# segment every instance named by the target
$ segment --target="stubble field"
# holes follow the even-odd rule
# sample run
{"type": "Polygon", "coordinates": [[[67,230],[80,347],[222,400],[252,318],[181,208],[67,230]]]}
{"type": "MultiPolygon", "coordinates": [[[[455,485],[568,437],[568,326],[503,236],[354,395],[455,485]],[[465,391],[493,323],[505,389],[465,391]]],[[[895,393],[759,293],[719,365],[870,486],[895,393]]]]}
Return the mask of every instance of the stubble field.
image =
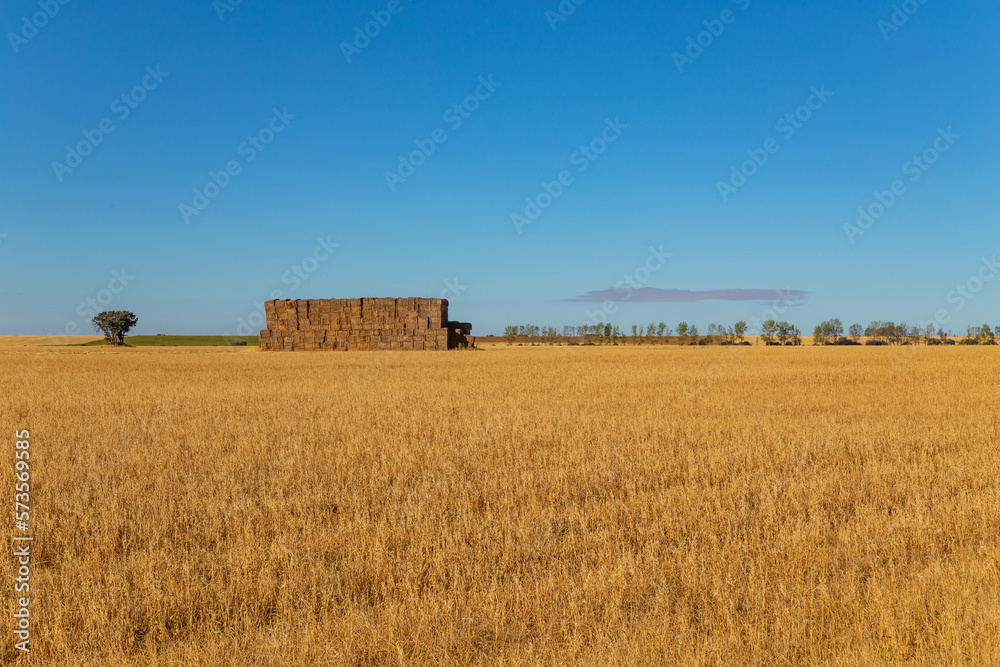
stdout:
{"type": "Polygon", "coordinates": [[[1000,464],[999,355],[994,348],[495,348],[476,353],[262,353],[255,349],[0,348],[1,496],[9,501],[0,529],[13,536],[14,430],[31,429],[31,655],[13,648],[16,563],[9,553],[0,562],[0,663],[15,665],[803,664],[1000,664],[1000,464]]]}

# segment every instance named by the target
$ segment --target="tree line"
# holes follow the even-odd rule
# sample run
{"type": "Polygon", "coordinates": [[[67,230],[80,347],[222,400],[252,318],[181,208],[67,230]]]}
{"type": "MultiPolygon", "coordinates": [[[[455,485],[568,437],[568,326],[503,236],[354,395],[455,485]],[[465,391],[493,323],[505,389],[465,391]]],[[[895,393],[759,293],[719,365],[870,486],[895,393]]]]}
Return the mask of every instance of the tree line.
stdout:
{"type": "Polygon", "coordinates": [[[747,323],[742,321],[728,327],[714,324],[709,325],[705,336],[701,336],[697,326],[683,322],[678,323],[676,331],[663,322],[631,326],[630,332],[610,323],[585,324],[577,326],[564,326],[560,329],[553,327],[540,327],[533,325],[508,325],[504,331],[504,339],[510,346],[519,338],[531,343],[549,344],[560,342],[570,343],[582,338],[584,345],[667,344],[670,338],[675,337],[680,345],[746,344],[747,323]]]}
{"type": "MultiPolygon", "coordinates": [[[[666,345],[674,337],[679,345],[751,345],[746,339],[748,328],[747,322],[741,321],[729,326],[710,323],[704,337],[695,325],[680,321],[675,330],[664,322],[632,325],[629,332],[618,325],[604,322],[557,328],[549,326],[523,325],[510,325],[505,328],[503,337],[508,346],[520,339],[532,344],[576,343],[581,338],[584,345],[666,345]]],[[[840,319],[830,319],[816,326],[813,333],[813,345],[862,345],[861,338],[865,339],[864,345],[996,345],[1000,334],[1000,325],[993,328],[986,324],[979,327],[969,327],[964,337],[956,343],[952,334],[930,324],[923,327],[888,321],[873,321],[866,327],[856,323],[846,328],[840,319]]],[[[761,324],[759,342],[764,345],[783,346],[797,346],[802,344],[802,332],[798,327],[785,321],[767,320],[761,324]]]]}
{"type": "Polygon", "coordinates": [[[956,343],[951,332],[946,332],[939,326],[936,330],[933,323],[922,326],[903,323],[897,324],[891,321],[873,321],[866,328],[859,324],[853,324],[848,328],[845,336],[844,327],[840,319],[832,319],[818,325],[814,331],[814,344],[823,345],[861,345],[860,339],[864,336],[866,345],[916,345],[922,343],[926,345],[997,345],[996,339],[1000,336],[1000,324],[993,328],[986,324],[976,327],[971,326],[967,328],[965,336],[956,343]]]}

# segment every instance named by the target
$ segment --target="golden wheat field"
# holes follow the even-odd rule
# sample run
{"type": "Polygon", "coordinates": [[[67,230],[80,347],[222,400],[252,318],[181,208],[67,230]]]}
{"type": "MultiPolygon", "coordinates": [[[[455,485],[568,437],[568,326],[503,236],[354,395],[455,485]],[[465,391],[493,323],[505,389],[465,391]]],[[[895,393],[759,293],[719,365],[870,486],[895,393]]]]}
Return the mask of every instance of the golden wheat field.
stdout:
{"type": "MultiPolygon", "coordinates": [[[[31,654],[13,649],[15,559],[1,561],[3,665],[341,665],[1000,664],[1000,419],[997,402],[1000,355],[993,348],[621,348],[500,346],[475,353],[262,353],[253,348],[0,348],[3,499],[13,504],[15,430],[31,429],[31,654]]],[[[2,524],[6,535],[15,534],[11,506],[2,524]]]]}

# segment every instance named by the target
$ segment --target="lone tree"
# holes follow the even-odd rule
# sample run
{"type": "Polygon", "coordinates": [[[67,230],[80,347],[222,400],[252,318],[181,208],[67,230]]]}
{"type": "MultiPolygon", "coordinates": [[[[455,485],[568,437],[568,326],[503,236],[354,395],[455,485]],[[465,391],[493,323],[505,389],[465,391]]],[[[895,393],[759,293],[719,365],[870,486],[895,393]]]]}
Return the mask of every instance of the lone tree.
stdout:
{"type": "Polygon", "coordinates": [[[137,323],[137,317],[132,313],[128,311],[106,311],[99,314],[92,319],[92,323],[96,331],[100,331],[104,334],[105,338],[111,345],[118,346],[124,345],[124,337],[137,323]]]}

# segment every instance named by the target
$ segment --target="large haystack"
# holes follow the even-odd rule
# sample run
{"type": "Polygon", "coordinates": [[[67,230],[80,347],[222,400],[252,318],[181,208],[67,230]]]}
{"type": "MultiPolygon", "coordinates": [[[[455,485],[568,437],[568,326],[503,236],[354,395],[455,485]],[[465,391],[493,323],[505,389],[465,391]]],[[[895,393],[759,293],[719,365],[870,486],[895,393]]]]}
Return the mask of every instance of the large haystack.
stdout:
{"type": "Polygon", "coordinates": [[[442,350],[473,347],[475,339],[471,337],[471,323],[448,322],[448,301],[444,299],[420,298],[357,298],[351,299],[301,300],[284,299],[265,302],[267,329],[260,332],[260,350],[442,350]]]}

